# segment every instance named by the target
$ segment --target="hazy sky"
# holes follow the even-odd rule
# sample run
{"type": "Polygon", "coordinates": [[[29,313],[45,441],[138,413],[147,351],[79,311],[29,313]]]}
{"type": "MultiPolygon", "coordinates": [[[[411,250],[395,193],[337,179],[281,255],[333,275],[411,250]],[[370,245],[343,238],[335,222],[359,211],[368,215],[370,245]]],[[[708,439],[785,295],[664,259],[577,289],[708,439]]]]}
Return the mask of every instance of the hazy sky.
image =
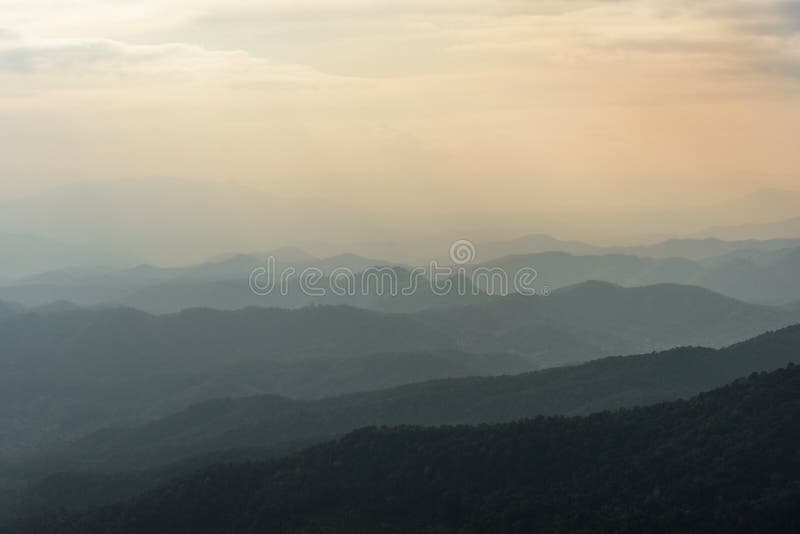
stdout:
{"type": "Polygon", "coordinates": [[[436,205],[534,207],[538,199],[617,203],[705,199],[764,186],[797,187],[800,161],[800,2],[769,0],[261,0],[0,0],[0,199],[74,181],[161,175],[243,182],[277,193],[371,202],[392,197],[422,208],[436,205]]]}

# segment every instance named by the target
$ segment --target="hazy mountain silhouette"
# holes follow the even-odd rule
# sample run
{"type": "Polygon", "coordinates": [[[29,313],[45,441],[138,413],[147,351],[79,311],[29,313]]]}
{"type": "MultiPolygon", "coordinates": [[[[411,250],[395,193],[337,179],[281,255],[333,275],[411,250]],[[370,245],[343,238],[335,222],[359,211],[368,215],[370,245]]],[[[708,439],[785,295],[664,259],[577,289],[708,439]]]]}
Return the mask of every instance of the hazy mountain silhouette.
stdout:
{"type": "Polygon", "coordinates": [[[722,239],[757,239],[794,238],[800,235],[800,217],[793,217],[793,218],[772,222],[752,224],[744,224],[724,226],[717,226],[709,228],[698,233],[698,235],[710,236],[722,239]]]}
{"type": "MultiPolygon", "coordinates": [[[[153,313],[170,313],[193,307],[213,307],[221,309],[237,309],[250,306],[295,308],[311,304],[345,304],[383,311],[416,311],[431,307],[445,307],[470,303],[469,298],[434,298],[427,283],[420,283],[418,292],[409,296],[400,295],[381,298],[373,292],[366,295],[357,294],[338,298],[329,291],[327,298],[312,298],[299,289],[296,277],[306,268],[313,267],[327,274],[338,268],[347,268],[357,274],[370,267],[391,267],[397,270],[400,288],[408,285],[409,269],[382,260],[350,254],[293,261],[305,255],[300,250],[286,249],[272,253],[277,259],[276,270],[294,269],[295,275],[287,294],[256,295],[250,290],[248,279],[253,269],[265,266],[265,255],[231,255],[208,262],[181,268],[167,268],[145,265],[124,269],[67,269],[43,273],[0,286],[0,298],[20,302],[29,306],[42,306],[54,300],[70,301],[83,306],[129,306],[153,313]]],[[[510,280],[520,268],[535,268],[538,274],[535,286],[540,292],[576,284],[588,280],[601,280],[627,286],[673,283],[697,285],[746,301],[773,304],[783,304],[800,298],[800,285],[795,274],[800,266],[797,252],[800,248],[778,248],[794,241],[734,242],[711,241],[711,249],[727,253],[700,260],[654,256],[680,250],[687,255],[702,256],[705,240],[682,240],[651,246],[650,257],[627,254],[599,254],[574,255],[563,252],[549,252],[508,256],[484,263],[482,267],[505,269],[510,280]]],[[[320,283],[324,287],[331,287],[324,278],[320,283]]]]}
{"type": "Polygon", "coordinates": [[[752,302],[761,302],[784,303],[795,300],[800,296],[800,262],[800,248],[792,248],[768,252],[753,250],[743,250],[724,256],[707,260],[704,265],[704,271],[700,277],[693,282],[716,291],[737,296],[752,302]]]}
{"type": "Polygon", "coordinates": [[[299,278],[305,265],[287,265],[297,271],[283,290],[277,287],[267,295],[255,294],[248,283],[249,272],[235,279],[203,281],[184,278],[156,285],[149,285],[122,298],[118,302],[124,305],[153,313],[171,313],[194,307],[213,307],[217,309],[234,310],[249,306],[291,308],[313,305],[348,305],[376,311],[397,312],[412,312],[433,308],[445,308],[483,301],[487,297],[478,291],[473,292],[469,280],[465,281],[464,295],[454,291],[444,295],[434,292],[428,279],[423,277],[417,279],[417,289],[408,295],[401,291],[411,286],[411,270],[401,267],[391,267],[385,264],[376,267],[391,270],[382,272],[389,275],[394,282],[394,288],[382,278],[376,279],[378,271],[359,270],[375,268],[371,261],[357,256],[348,256],[322,260],[312,265],[323,273],[329,273],[343,266],[343,261],[349,261],[353,268],[347,267],[353,275],[355,287],[351,294],[336,294],[332,291],[331,274],[325,274],[315,285],[326,290],[323,296],[313,296],[302,288],[299,278]]]}
{"type": "Polygon", "coordinates": [[[574,338],[594,343],[593,352],[595,356],[663,349],[678,345],[693,344],[718,347],[753,336],[768,329],[785,326],[796,321],[796,316],[781,309],[749,304],[696,287],[667,284],[643,287],[626,288],[603,282],[592,281],[565,288],[547,296],[527,297],[516,295],[449,310],[432,310],[419,313],[417,317],[454,337],[464,346],[476,347],[478,351],[500,349],[538,355],[542,360],[563,363],[571,358],[586,359],[586,355],[573,343],[567,351],[555,350],[548,355],[549,336],[540,334],[548,329],[555,331],[552,341],[560,344],[574,338]]]}
{"type": "Polygon", "coordinates": [[[191,266],[167,268],[144,264],[124,269],[71,269],[46,272],[24,278],[0,287],[0,297],[17,300],[29,306],[42,306],[54,300],[71,301],[79,305],[113,307],[125,305],[153,313],[170,313],[193,307],[211,307],[221,309],[236,309],[251,306],[295,308],[316,302],[295,288],[290,295],[282,296],[276,291],[270,299],[254,294],[249,285],[250,274],[255,269],[265,267],[268,255],[276,259],[275,268],[279,271],[290,268],[295,269],[294,281],[308,267],[321,268],[325,274],[339,267],[359,272],[368,267],[390,265],[386,262],[349,254],[326,258],[316,258],[302,255],[299,250],[281,249],[258,255],[238,254],[191,266]]]}
{"type": "MultiPolygon", "coordinates": [[[[195,455],[200,463],[214,461],[201,457],[214,451],[230,451],[229,456],[250,455],[249,451],[302,447],[311,440],[320,440],[369,425],[423,425],[496,423],[543,415],[582,415],[610,409],[647,405],[691,396],[719,386],[756,371],[769,371],[799,361],[800,327],[791,327],[724,349],[684,348],[646,355],[608,358],[573,367],[566,367],[513,376],[453,379],[415,384],[387,390],[303,402],[272,396],[206,402],[164,419],[137,428],[104,430],[80,440],[60,452],[28,462],[26,469],[28,473],[46,473],[46,469],[108,471],[155,466],[195,455]]],[[[131,483],[123,478],[115,484],[121,490],[131,483]]]]}
{"type": "MultiPolygon", "coordinates": [[[[601,250],[605,253],[618,253],[635,255],[644,257],[667,258],[681,258],[699,260],[708,259],[741,250],[776,251],[787,248],[800,248],[800,237],[794,238],[757,240],[759,239],[731,240],[726,240],[714,238],[676,238],[649,245],[621,247],[607,247],[601,250]]],[[[800,231],[796,235],[800,236],[800,231]]]]}
{"type": "Polygon", "coordinates": [[[52,239],[48,239],[27,234],[20,234],[0,233],[0,276],[11,278],[47,271],[81,266],[102,265],[111,266],[124,264],[126,255],[122,253],[117,254],[107,253],[98,248],[68,244],[52,239]]]}
{"type": "MultiPolygon", "coordinates": [[[[262,190],[231,183],[155,177],[131,180],[77,183],[19,199],[6,201],[0,207],[0,227],[10,234],[24,234],[67,243],[78,243],[111,258],[120,257],[170,266],[198,263],[227,251],[261,251],[291,243],[330,240],[346,235],[353,242],[382,242],[392,235],[394,240],[416,241],[432,228],[453,228],[452,232],[470,232],[466,221],[474,220],[464,214],[452,216],[460,223],[447,222],[448,217],[374,213],[335,205],[323,199],[279,198],[262,190]]],[[[594,238],[606,228],[645,228],[653,220],[669,220],[679,224],[675,231],[683,234],[718,225],[737,224],[746,213],[747,220],[759,224],[796,216],[800,211],[800,194],[790,191],[772,191],[766,190],[731,201],[661,213],[643,209],[627,214],[598,213],[591,224],[579,223],[586,235],[594,238]]],[[[575,253],[590,253],[595,247],[574,241],[558,241],[543,235],[533,235],[502,244],[486,244],[482,262],[502,255],[559,250],[575,253]]],[[[529,227],[559,229],[577,233],[567,212],[555,217],[528,213],[512,217],[516,222],[510,226],[515,231],[529,227]]],[[[800,237],[798,232],[781,231],[779,236],[769,232],[753,232],[760,235],[745,235],[741,232],[730,232],[732,239],[800,237]]],[[[426,255],[427,251],[411,255],[411,251],[390,259],[410,261],[426,255]]],[[[492,229],[476,223],[473,233],[481,235],[492,229]]],[[[502,220],[497,214],[486,214],[487,223],[502,220]]],[[[375,251],[368,247],[363,250],[349,249],[356,254],[369,254],[375,251]]],[[[85,260],[60,266],[95,264],[85,260]]],[[[495,231],[506,233],[511,230],[503,225],[495,231]]],[[[55,268],[45,266],[25,273],[55,268]]],[[[719,231],[715,237],[728,237],[719,231]]],[[[572,219],[587,219],[584,214],[572,219]]]]}
{"type": "Polygon", "coordinates": [[[27,313],[13,315],[0,322],[0,412],[7,423],[0,428],[0,449],[36,446],[42,439],[59,440],[117,420],[167,413],[180,407],[213,396],[269,391],[265,389],[254,390],[246,367],[228,388],[213,389],[214,380],[227,366],[254,361],[293,361],[312,358],[342,359],[392,350],[410,352],[453,347],[448,337],[409,317],[379,314],[346,307],[319,307],[295,311],[256,309],[227,312],[192,309],[179,314],[155,317],[132,309],[68,311],[64,313],[27,313]]]}
{"type": "MultiPolygon", "coordinates": [[[[283,246],[269,251],[265,253],[249,254],[243,254],[246,256],[254,256],[262,259],[268,256],[273,256],[279,261],[285,263],[301,263],[314,261],[320,258],[299,247],[283,246]]],[[[241,255],[241,253],[229,253],[215,256],[209,259],[208,263],[222,262],[241,255]]]]}
{"type": "Polygon", "coordinates": [[[590,254],[600,252],[603,248],[576,241],[564,241],[545,234],[532,234],[509,240],[480,243],[476,245],[477,257],[480,262],[485,262],[505,256],[555,251],[576,254],[590,254]]]}
{"type": "Polygon", "coordinates": [[[20,305],[12,302],[0,301],[0,321],[6,318],[16,314],[22,312],[24,308],[20,305]]]}
{"type": "Polygon", "coordinates": [[[168,265],[195,263],[229,250],[259,251],[283,245],[287,240],[298,241],[336,235],[362,235],[365,239],[381,232],[379,224],[364,226],[362,215],[321,200],[277,198],[261,190],[231,183],[155,177],[143,179],[77,183],[32,196],[5,202],[0,208],[0,227],[10,232],[32,234],[66,242],[89,243],[96,248],[149,262],[168,265]]]}
{"type": "Polygon", "coordinates": [[[800,326],[795,326],[722,349],[682,348],[644,355],[607,358],[572,367],[562,367],[514,376],[459,378],[416,384],[385,390],[310,401],[294,401],[287,398],[270,396],[210,401],[171,416],[139,427],[103,430],[79,440],[59,454],[57,465],[84,468],[118,469],[151,466],[175,461],[188,456],[223,450],[273,446],[285,442],[336,435],[366,425],[441,424],[471,424],[508,421],[537,415],[584,414],[615,408],[642,405],[690,396],[726,383],[755,371],[773,370],[800,360],[800,326]]]}
{"type": "Polygon", "coordinates": [[[316,397],[331,393],[372,389],[408,381],[470,373],[491,374],[556,365],[613,355],[655,350],[686,343],[721,346],[797,321],[796,310],[750,305],[697,288],[673,286],[628,289],[592,282],[545,297],[496,297],[470,305],[410,314],[388,314],[341,306],[312,307],[294,310],[252,308],[237,311],[189,310],[177,314],[156,316],[130,309],[70,310],[48,309],[13,315],[0,322],[0,412],[11,423],[1,428],[3,448],[17,450],[76,436],[101,426],[163,415],[207,398],[277,392],[295,397],[316,397]],[[396,353],[379,374],[372,356],[396,353]],[[443,351],[454,354],[464,352],[491,356],[442,357],[443,351]],[[413,364],[418,371],[403,369],[413,364]]]}
{"type": "Polygon", "coordinates": [[[509,256],[516,256],[550,252],[562,252],[574,255],[630,255],[648,258],[670,258],[700,260],[714,257],[745,249],[754,250],[774,251],[786,248],[800,247],[800,227],[798,227],[797,237],[785,239],[766,239],[726,240],[714,238],[675,238],[651,244],[628,246],[602,246],[573,241],[565,241],[543,234],[534,234],[511,240],[481,243],[476,246],[478,260],[483,263],[509,256]]]}
{"type": "Polygon", "coordinates": [[[486,267],[498,267],[511,274],[524,267],[534,267],[538,274],[534,285],[540,292],[546,289],[556,289],[589,280],[600,280],[626,286],[636,286],[666,283],[697,285],[738,299],[759,303],[783,304],[797,299],[800,295],[800,281],[795,273],[800,272],[800,248],[789,248],[772,251],[744,249],[699,261],[677,258],[649,258],[627,255],[588,255],[576,256],[560,252],[554,252],[506,257],[487,263],[486,267]]]}

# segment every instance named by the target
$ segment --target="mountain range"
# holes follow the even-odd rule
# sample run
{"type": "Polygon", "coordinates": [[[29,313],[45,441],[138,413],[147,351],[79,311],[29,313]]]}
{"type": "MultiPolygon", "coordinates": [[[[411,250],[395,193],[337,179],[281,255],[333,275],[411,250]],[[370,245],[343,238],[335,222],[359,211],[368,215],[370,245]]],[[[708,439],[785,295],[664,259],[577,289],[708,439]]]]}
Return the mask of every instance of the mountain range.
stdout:
{"type": "MultiPolygon", "coordinates": [[[[538,234],[506,242],[483,238],[487,234],[523,233],[525,229],[550,230],[563,227],[565,233],[595,240],[596,234],[624,236],[655,231],[653,221],[669,220],[679,235],[694,237],[722,237],[733,241],[745,239],[800,238],[796,217],[800,210],[800,194],[794,191],[764,190],[725,201],[667,211],[647,207],[630,209],[614,215],[603,209],[565,208],[568,213],[488,213],[481,217],[462,213],[432,214],[384,213],[381,206],[343,206],[317,198],[282,198],[260,189],[231,182],[210,182],[163,177],[76,183],[32,195],[4,201],[0,206],[0,226],[6,234],[30,236],[23,246],[0,238],[4,258],[0,265],[0,275],[15,276],[66,267],[105,266],[142,262],[170,266],[196,264],[226,252],[262,251],[293,243],[332,242],[322,248],[330,255],[348,251],[364,256],[390,255],[390,263],[413,263],[417,258],[442,256],[455,238],[471,237],[485,244],[480,247],[481,262],[507,255],[554,251],[585,254],[604,248],[604,253],[665,254],[683,256],[677,243],[669,253],[656,247],[599,247],[572,240],[560,241],[538,234]],[[763,226],[735,228],[746,212],[748,222],[763,226]],[[336,236],[349,235],[350,245],[336,242],[336,236]],[[399,246],[372,246],[388,239],[399,246]],[[440,229],[433,237],[431,227],[440,229]]],[[[696,247],[688,251],[692,259],[728,252],[707,242],[708,253],[696,247]]]]}
{"type": "MultiPolygon", "coordinates": [[[[795,511],[800,499],[797,451],[800,444],[800,367],[791,366],[768,374],[755,374],[691,399],[580,417],[539,417],[500,424],[473,426],[366,428],[282,458],[214,465],[176,479],[131,500],[65,515],[44,513],[0,527],[2,533],[66,533],[257,532],[500,532],[753,532],[790,532],[800,527],[795,511]]],[[[650,386],[689,379],[681,394],[763,365],[776,365],[797,354],[799,335],[796,327],[724,351],[686,354],[687,350],[587,364],[617,368],[618,383],[603,381],[596,372],[585,372],[592,386],[611,392],[620,382],[635,390],[636,377],[648,377],[650,386]],[[688,361],[701,374],[683,373],[688,361]],[[725,371],[729,362],[737,368],[734,372],[725,371]]],[[[246,409],[243,403],[204,407],[148,429],[147,443],[163,443],[167,434],[207,443],[210,434],[186,429],[185,419],[203,422],[229,441],[248,435],[273,440],[280,435],[265,413],[310,425],[314,420],[276,399],[263,399],[256,419],[244,418],[242,430],[222,432],[219,418],[246,409]]],[[[549,411],[536,404],[535,374],[521,377],[511,390],[473,382],[472,388],[485,392],[477,399],[461,391],[461,403],[437,404],[426,398],[425,405],[437,408],[436,416],[423,412],[395,419],[416,419],[429,424],[448,409],[461,411],[460,419],[475,423],[503,405],[502,420],[549,411]],[[525,396],[519,387],[527,380],[530,388],[525,396]]],[[[561,391],[561,414],[580,404],[573,396],[585,394],[576,381],[561,391]]],[[[142,443],[140,435],[116,436],[120,450],[142,443]]],[[[336,427],[319,413],[320,431],[336,427]]],[[[547,372],[580,374],[587,367],[547,372]]],[[[445,383],[432,390],[447,398],[445,383]]],[[[631,397],[606,404],[624,405],[631,397]]],[[[537,395],[546,404],[552,395],[537,395]]],[[[91,451],[91,441],[81,445],[91,451]]]]}
{"type": "Polygon", "coordinates": [[[29,307],[41,307],[57,300],[89,307],[131,307],[151,313],[172,313],[197,306],[233,310],[251,306],[293,308],[311,305],[350,305],[379,311],[408,312],[470,304],[481,300],[481,293],[499,291],[475,274],[480,270],[503,270],[509,282],[502,290],[513,292],[517,290],[511,282],[520,269],[535,269],[538,274],[533,287],[541,293],[591,280],[600,280],[626,286],[638,286],[665,283],[697,285],[744,301],[767,304],[785,304],[800,300],[800,280],[795,274],[800,268],[800,240],[728,241],[709,239],[672,240],[641,247],[596,247],[575,242],[562,242],[547,236],[529,236],[522,239],[478,246],[478,259],[484,258],[483,250],[501,253],[542,248],[555,250],[532,253],[515,253],[477,264],[463,265],[466,282],[475,283],[475,290],[441,296],[432,291],[428,271],[411,294],[379,292],[377,286],[336,295],[331,290],[330,274],[346,269],[358,281],[370,268],[393,269],[393,278],[399,289],[410,287],[413,266],[349,253],[319,258],[297,248],[286,247],[261,254],[230,254],[203,263],[182,267],[161,267],[145,264],[127,268],[77,267],[58,269],[0,282],[0,299],[20,303],[29,307]],[[249,285],[251,273],[266,266],[268,257],[274,258],[276,277],[285,272],[293,272],[284,291],[272,291],[269,295],[256,294],[249,285]],[[299,276],[311,268],[324,274],[317,286],[326,288],[325,296],[312,296],[300,287],[299,276]]]}
{"type": "Polygon", "coordinates": [[[799,321],[797,310],[747,304],[698,288],[665,285],[630,289],[595,281],[559,291],[547,297],[491,297],[470,305],[405,314],[375,312],[346,306],[320,306],[291,310],[254,308],[232,311],[197,309],[157,316],[130,309],[87,310],[63,306],[12,314],[0,322],[0,414],[8,423],[0,429],[0,443],[7,454],[60,442],[108,425],[134,422],[171,413],[196,402],[217,397],[275,393],[304,398],[366,390],[441,377],[516,372],[583,361],[610,355],[660,350],[684,343],[719,347],[799,321]]]}
{"type": "Polygon", "coordinates": [[[576,256],[561,252],[553,252],[505,257],[485,264],[489,268],[498,268],[508,273],[514,273],[523,268],[535,268],[537,275],[534,286],[540,291],[568,286],[587,280],[600,280],[627,286],[638,286],[662,283],[688,284],[706,288],[742,300],[758,303],[783,304],[797,300],[800,295],[800,279],[796,274],[800,269],[800,248],[788,248],[772,251],[744,249],[698,261],[681,258],[649,258],[618,254],[576,256]]]}
{"type": "MultiPolygon", "coordinates": [[[[575,241],[566,241],[542,234],[532,234],[511,240],[480,243],[476,245],[477,258],[482,262],[487,262],[508,256],[523,255],[550,252],[562,252],[574,255],[628,255],[649,258],[678,258],[696,260],[702,260],[742,250],[775,251],[782,249],[800,247],[800,238],[760,239],[739,240],[732,238],[727,240],[711,237],[695,237],[673,238],[649,244],[630,246],[601,246],[575,241]]],[[[790,236],[800,236],[800,226],[796,232],[786,234],[790,236]]]]}
{"type": "Polygon", "coordinates": [[[338,435],[363,426],[474,424],[508,421],[539,415],[578,415],[625,407],[646,405],[690,396],[722,385],[753,372],[773,370],[800,361],[800,326],[794,326],[721,349],[695,348],[689,347],[642,355],[604,358],[583,364],[508,376],[458,378],[413,384],[390,389],[308,401],[299,401],[273,395],[217,400],[199,404],[179,413],[138,427],[106,429],[80,439],[57,453],[58,465],[81,469],[113,470],[150,467],[216,451],[278,446],[282,444],[338,435]]]}
{"type": "Polygon", "coordinates": [[[35,235],[0,232],[0,277],[11,279],[22,277],[38,272],[60,270],[91,265],[104,265],[108,267],[119,267],[125,265],[128,260],[125,255],[108,253],[99,248],[86,245],[79,245],[50,238],[45,238],[35,235]]]}
{"type": "Polygon", "coordinates": [[[723,239],[747,239],[751,240],[784,238],[797,236],[800,232],[800,217],[791,217],[793,218],[779,220],[771,222],[743,224],[726,226],[715,226],[701,232],[700,235],[723,239]]]}

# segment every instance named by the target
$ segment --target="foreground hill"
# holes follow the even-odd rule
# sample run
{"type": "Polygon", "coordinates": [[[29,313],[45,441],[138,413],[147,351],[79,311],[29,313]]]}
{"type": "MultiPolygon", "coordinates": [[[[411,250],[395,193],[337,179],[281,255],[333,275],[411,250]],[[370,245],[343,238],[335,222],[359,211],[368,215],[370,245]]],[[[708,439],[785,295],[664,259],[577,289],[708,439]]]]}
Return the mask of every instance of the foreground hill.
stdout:
{"type": "Polygon", "coordinates": [[[684,348],[646,355],[608,358],[572,367],[566,367],[513,376],[464,378],[415,384],[386,390],[311,401],[298,401],[272,396],[211,401],[158,421],[134,428],[101,431],[78,441],[50,460],[55,464],[74,469],[117,469],[163,464],[189,456],[223,450],[268,447],[287,442],[337,435],[367,425],[404,425],[470,424],[508,421],[537,415],[586,414],[608,409],[649,404],[686,397],[717,387],[755,371],[772,370],[800,360],[800,326],[795,326],[724,349],[684,348]]]}
{"type": "Polygon", "coordinates": [[[539,418],[494,426],[422,428],[368,428],[280,460],[213,467],[172,482],[133,501],[74,515],[35,518],[6,528],[3,532],[19,534],[147,534],[243,532],[464,532],[616,532],[796,532],[800,527],[796,512],[800,499],[800,368],[792,367],[765,375],[756,375],[690,400],[579,418],[539,418]]]}
{"type": "MultiPolygon", "coordinates": [[[[208,402],[164,420],[138,428],[102,431],[56,453],[0,466],[9,489],[0,493],[0,520],[32,512],[107,503],[112,499],[133,496],[175,475],[222,460],[262,457],[292,450],[368,425],[491,423],[544,414],[587,414],[607,409],[643,405],[690,396],[758,370],[772,370],[799,359],[800,327],[793,327],[721,351],[688,348],[641,356],[610,358],[583,365],[516,376],[437,381],[381,391],[303,403],[275,396],[208,402]]],[[[375,367],[391,366],[392,355],[375,358],[375,367]]]]}

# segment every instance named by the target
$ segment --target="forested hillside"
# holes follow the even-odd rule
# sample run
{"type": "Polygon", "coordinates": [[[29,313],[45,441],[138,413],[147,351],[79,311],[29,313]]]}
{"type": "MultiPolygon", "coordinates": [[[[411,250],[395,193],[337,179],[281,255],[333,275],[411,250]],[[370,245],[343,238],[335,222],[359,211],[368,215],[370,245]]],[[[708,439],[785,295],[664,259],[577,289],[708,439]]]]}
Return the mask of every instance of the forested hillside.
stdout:
{"type": "Polygon", "coordinates": [[[5,528],[6,534],[127,534],[305,532],[454,532],[636,533],[641,532],[791,532],[800,528],[797,512],[800,495],[800,368],[794,366],[768,374],[756,375],[691,400],[577,418],[543,417],[495,426],[422,428],[368,428],[280,460],[217,466],[175,481],[130,502],[78,514],[34,518],[5,528]]]}
{"type": "Polygon", "coordinates": [[[107,429],[88,436],[59,451],[56,463],[75,469],[119,469],[157,465],[215,451],[272,446],[287,442],[338,435],[367,425],[405,425],[473,424],[499,422],[545,414],[577,415],[624,407],[638,406],[687,397],[720,386],[752,372],[773,370],[794,362],[800,364],[800,326],[794,326],[724,349],[682,348],[646,355],[607,358],[572,367],[565,367],[512,376],[463,378],[414,384],[391,389],[309,401],[298,401],[276,396],[267,396],[210,401],[158,421],[129,429],[107,429]]]}

